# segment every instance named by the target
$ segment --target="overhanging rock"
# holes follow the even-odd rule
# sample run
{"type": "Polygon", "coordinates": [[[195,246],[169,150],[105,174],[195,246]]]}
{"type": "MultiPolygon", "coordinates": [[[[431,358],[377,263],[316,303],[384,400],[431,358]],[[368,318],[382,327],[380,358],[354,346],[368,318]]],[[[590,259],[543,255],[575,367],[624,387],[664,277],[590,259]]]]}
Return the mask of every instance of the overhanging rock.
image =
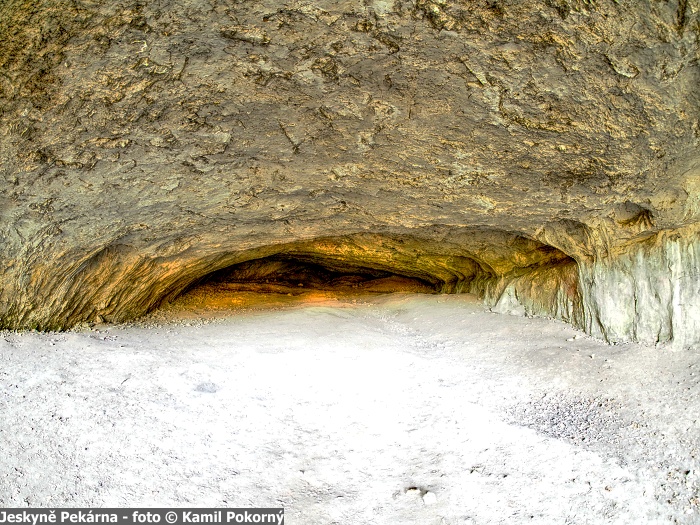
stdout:
{"type": "Polygon", "coordinates": [[[328,250],[339,250],[333,262],[431,278],[446,291],[474,291],[502,310],[556,316],[609,340],[698,345],[698,219],[700,215],[700,141],[699,6],[697,2],[547,0],[532,2],[449,0],[236,2],[56,0],[8,0],[0,6],[0,325],[6,328],[63,328],[99,318],[118,321],[144,313],[213,271],[246,261],[292,252],[328,263],[328,250]]]}

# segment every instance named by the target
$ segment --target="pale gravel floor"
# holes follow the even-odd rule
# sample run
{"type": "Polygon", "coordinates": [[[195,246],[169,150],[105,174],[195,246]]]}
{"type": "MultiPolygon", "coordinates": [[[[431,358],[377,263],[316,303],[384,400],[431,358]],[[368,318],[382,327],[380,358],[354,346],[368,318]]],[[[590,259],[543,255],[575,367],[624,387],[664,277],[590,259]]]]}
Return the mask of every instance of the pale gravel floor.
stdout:
{"type": "Polygon", "coordinates": [[[1,332],[0,342],[0,506],[218,506],[285,506],[288,524],[605,524],[700,523],[700,403],[700,353],[628,345],[610,346],[589,338],[563,323],[493,314],[467,296],[393,295],[357,302],[343,301],[224,316],[194,315],[183,321],[162,313],[145,322],[55,334],[1,332]]]}

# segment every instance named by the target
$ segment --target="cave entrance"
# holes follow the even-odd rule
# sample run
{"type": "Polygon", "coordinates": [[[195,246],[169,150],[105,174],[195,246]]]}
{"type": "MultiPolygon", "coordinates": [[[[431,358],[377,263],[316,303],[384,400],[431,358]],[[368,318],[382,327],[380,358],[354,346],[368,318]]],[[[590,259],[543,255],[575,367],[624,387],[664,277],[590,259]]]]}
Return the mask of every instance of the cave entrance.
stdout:
{"type": "Polygon", "coordinates": [[[386,269],[360,265],[314,256],[278,254],[242,262],[210,273],[189,286],[172,304],[183,309],[206,309],[210,310],[278,306],[333,300],[355,300],[359,298],[382,294],[399,293],[416,293],[435,294],[440,292],[443,284],[438,278],[425,274],[398,273],[386,269]]]}
{"type": "Polygon", "coordinates": [[[221,285],[233,290],[298,294],[306,290],[322,290],[349,293],[365,292],[371,293],[409,292],[436,293],[436,282],[370,267],[347,264],[341,265],[320,259],[305,258],[301,256],[275,255],[238,264],[209,274],[203,281],[205,284],[221,285]]]}
{"type": "Polygon", "coordinates": [[[319,238],[303,242],[264,246],[246,251],[225,253],[199,262],[180,275],[182,285],[174,286],[169,294],[164,295],[160,304],[184,312],[284,306],[310,302],[351,301],[393,293],[471,293],[498,311],[555,317],[579,325],[583,322],[581,297],[578,291],[578,270],[576,261],[554,247],[512,232],[475,228],[446,231],[431,229],[432,236],[386,235],[365,233],[342,237],[319,238]]]}

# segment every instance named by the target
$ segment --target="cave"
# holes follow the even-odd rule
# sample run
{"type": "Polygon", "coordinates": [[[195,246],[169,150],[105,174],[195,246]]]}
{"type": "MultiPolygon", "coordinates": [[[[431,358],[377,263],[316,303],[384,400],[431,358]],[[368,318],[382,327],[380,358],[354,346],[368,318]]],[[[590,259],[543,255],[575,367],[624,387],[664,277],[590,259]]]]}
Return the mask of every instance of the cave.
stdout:
{"type": "MultiPolygon", "coordinates": [[[[446,294],[467,293],[475,295],[499,312],[550,317],[567,321],[578,327],[584,327],[582,298],[578,288],[579,277],[577,261],[558,249],[515,233],[485,228],[445,231],[445,239],[437,243],[428,236],[436,231],[415,235],[357,234],[339,237],[325,237],[299,243],[268,246],[246,253],[217,256],[204,267],[196,265],[173,275],[171,280],[157,282],[141,289],[142,314],[172,303],[201,307],[268,304],[284,299],[290,303],[309,298],[345,298],[367,294],[408,293],[446,294]],[[240,294],[247,294],[244,301],[240,294]]],[[[115,310],[94,312],[102,320],[126,318],[135,314],[115,310]]]]}
{"type": "Polygon", "coordinates": [[[194,287],[205,285],[220,286],[225,289],[270,293],[293,293],[311,289],[344,292],[361,291],[384,293],[406,292],[417,291],[424,293],[436,293],[440,283],[427,275],[415,276],[398,274],[385,270],[368,267],[344,265],[322,259],[301,256],[293,257],[278,255],[237,264],[209,274],[195,284],[194,287]]]}
{"type": "MultiPolygon", "coordinates": [[[[0,356],[12,371],[0,370],[0,408],[18,431],[4,472],[21,472],[20,458],[38,466],[21,441],[24,431],[41,444],[38,458],[63,457],[59,444],[31,433],[46,426],[56,435],[72,416],[71,396],[96,435],[128,415],[123,435],[160,453],[163,465],[180,452],[163,452],[178,417],[199,432],[195,406],[222,403],[207,421],[234,421],[226,432],[247,432],[246,419],[275,429],[275,440],[241,470],[233,466],[211,483],[192,496],[159,484],[166,501],[189,505],[243,503],[225,480],[239,478],[248,496],[289,503],[300,522],[397,522],[410,515],[416,523],[492,523],[495,508],[518,507],[513,523],[598,522],[616,513],[619,523],[698,520],[697,453],[674,457],[671,450],[695,450],[698,424],[681,410],[698,402],[695,370],[700,338],[700,6],[697,0],[259,0],[119,0],[0,0],[0,356]],[[362,455],[344,436],[337,414],[347,414],[358,429],[377,414],[401,428],[395,438],[379,424],[388,444],[362,459],[365,471],[387,457],[421,474],[402,473],[401,482],[361,478],[383,494],[384,521],[331,510],[310,520],[284,493],[336,495],[319,459],[317,477],[305,477],[304,432],[343,443],[346,456],[362,455]],[[510,470],[477,444],[482,427],[505,454],[517,449],[519,489],[537,479],[536,510],[507,488],[510,470]],[[450,497],[465,501],[431,474],[432,462],[470,467],[450,471],[454,485],[477,487],[488,512],[478,505],[462,515],[440,506],[450,497]],[[249,476],[257,460],[270,465],[279,444],[287,478],[296,489],[259,490],[262,480],[249,476]],[[584,518],[554,512],[545,502],[548,484],[572,486],[567,508],[586,508],[584,518]],[[627,501],[618,491],[627,459],[636,469],[628,479],[655,479],[650,503],[641,482],[627,501]],[[144,402],[153,421],[165,413],[157,443],[132,430],[144,422],[134,408],[144,402]],[[251,377],[265,381],[264,369],[295,392],[295,407],[274,385],[258,390],[251,377]],[[528,475],[524,442],[551,471],[528,475]],[[336,430],[327,433],[302,407],[313,406],[336,430]],[[468,458],[437,435],[453,436],[471,454],[468,458]],[[586,469],[597,472],[597,489],[582,483],[586,469]],[[353,389],[369,377],[371,397],[353,389]],[[494,479],[508,500],[486,490],[494,479]],[[667,415],[660,403],[671,395],[675,408],[667,415]],[[245,418],[226,412],[240,400],[245,418]],[[113,385],[104,370],[124,372],[113,385]],[[560,465],[573,465],[578,474],[567,477],[560,465]],[[394,390],[381,390],[382,376],[391,380],[394,390]],[[344,367],[353,372],[353,382],[343,382],[344,367]],[[598,468],[602,456],[619,462],[598,468]],[[38,412],[22,412],[26,398],[38,412]],[[646,454],[657,470],[641,466],[646,454]],[[336,398],[335,382],[347,390],[336,398]],[[512,429],[520,441],[503,437],[512,429]]],[[[113,486],[53,500],[31,473],[0,487],[0,504],[160,503],[131,470],[113,486]]],[[[351,484],[354,504],[371,509],[373,496],[351,484]]],[[[228,445],[215,431],[201,439],[218,441],[217,455],[228,445]]],[[[198,468],[178,463],[191,479],[200,479],[198,468]]],[[[180,426],[175,433],[196,452],[180,426]]],[[[51,479],[70,466],[57,463],[51,479]]],[[[197,461],[215,470],[203,452],[197,461]]],[[[357,431],[371,446],[370,431],[357,431]]],[[[96,461],[110,461],[103,449],[96,461]]]]}
{"type": "Polygon", "coordinates": [[[279,254],[236,264],[208,274],[190,284],[177,296],[164,304],[168,308],[211,310],[233,310],[237,308],[260,308],[332,300],[354,300],[368,295],[398,293],[415,293],[434,294],[440,291],[440,283],[437,279],[425,274],[412,275],[410,271],[402,273],[394,273],[386,269],[350,265],[309,255],[290,256],[279,254]]]}
{"type": "MultiPolygon", "coordinates": [[[[174,3],[166,11],[138,3],[110,7],[86,2],[69,13],[50,2],[35,5],[20,1],[3,4],[0,34],[1,163],[5,180],[0,197],[0,326],[9,329],[63,329],[101,320],[120,322],[146,314],[210,272],[323,239],[347,239],[363,235],[386,239],[413,238],[428,257],[460,256],[480,264],[483,279],[469,286],[491,305],[564,319],[607,342],[634,342],[692,348],[700,341],[698,297],[699,131],[698,69],[692,58],[697,45],[696,11],[686,2],[664,5],[649,1],[629,9],[620,4],[569,1],[526,4],[403,1],[336,4],[324,1],[281,9],[273,2],[212,5],[194,11],[174,3]],[[523,281],[529,263],[517,260],[519,249],[508,249],[509,237],[527,239],[561,252],[579,297],[568,306],[552,307],[552,291],[560,287],[560,271],[540,272],[537,281],[549,298],[534,309],[523,281]],[[496,266],[479,255],[497,251],[496,266]],[[480,246],[468,239],[474,231],[480,246]]],[[[446,293],[461,277],[439,275],[424,267],[422,275],[446,293]]],[[[387,264],[382,270],[404,276],[409,267],[387,264]]],[[[374,263],[347,259],[346,263],[374,268],[374,263]]]]}

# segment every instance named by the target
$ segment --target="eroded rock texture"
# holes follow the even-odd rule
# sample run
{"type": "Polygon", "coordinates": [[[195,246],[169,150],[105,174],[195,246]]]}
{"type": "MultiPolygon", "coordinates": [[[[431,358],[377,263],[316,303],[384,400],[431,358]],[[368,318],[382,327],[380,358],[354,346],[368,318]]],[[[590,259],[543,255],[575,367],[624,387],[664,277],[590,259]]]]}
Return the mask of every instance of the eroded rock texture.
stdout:
{"type": "Polygon", "coordinates": [[[700,179],[699,1],[695,0],[512,0],[200,1],[4,0],[0,5],[0,286],[0,323],[5,327],[64,328],[83,320],[122,320],[144,313],[211,272],[237,263],[282,254],[333,267],[363,267],[421,279],[441,290],[480,293],[500,310],[559,316],[611,341],[678,342],[688,347],[700,343],[699,255],[700,179]]]}

